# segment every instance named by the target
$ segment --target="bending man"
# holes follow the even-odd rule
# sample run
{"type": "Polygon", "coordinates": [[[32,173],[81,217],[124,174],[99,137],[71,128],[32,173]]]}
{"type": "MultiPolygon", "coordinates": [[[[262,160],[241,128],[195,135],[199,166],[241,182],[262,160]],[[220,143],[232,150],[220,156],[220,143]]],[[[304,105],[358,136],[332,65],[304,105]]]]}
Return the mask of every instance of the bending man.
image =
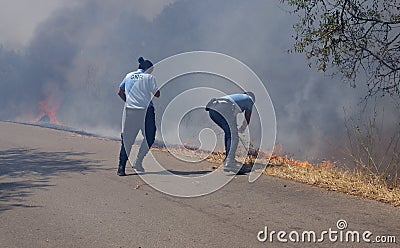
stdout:
{"type": "Polygon", "coordinates": [[[210,118],[220,127],[224,130],[224,136],[226,156],[224,162],[224,171],[237,171],[235,156],[239,140],[238,132],[244,132],[250,121],[252,110],[255,100],[255,95],[251,92],[243,92],[245,93],[228,95],[217,99],[212,99],[207,105],[206,109],[209,113],[210,118]],[[237,127],[237,114],[244,112],[245,118],[240,128],[237,127]]]}

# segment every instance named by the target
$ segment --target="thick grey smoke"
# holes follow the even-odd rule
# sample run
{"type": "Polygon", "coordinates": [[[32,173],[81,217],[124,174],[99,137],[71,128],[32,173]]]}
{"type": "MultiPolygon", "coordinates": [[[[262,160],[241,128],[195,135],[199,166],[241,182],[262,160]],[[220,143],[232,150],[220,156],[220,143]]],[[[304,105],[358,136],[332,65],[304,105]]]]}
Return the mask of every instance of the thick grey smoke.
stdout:
{"type": "MultiPolygon", "coordinates": [[[[116,0],[111,2],[90,0],[84,0],[72,7],[62,8],[41,24],[27,48],[21,52],[10,51],[3,47],[0,48],[0,103],[3,107],[0,111],[0,118],[13,120],[19,117],[33,115],[39,111],[36,103],[48,96],[52,104],[59,105],[57,113],[62,124],[89,131],[94,131],[116,136],[120,130],[122,103],[116,94],[117,88],[124,75],[137,67],[137,57],[143,56],[155,62],[174,54],[195,50],[207,50],[225,53],[242,61],[255,71],[263,81],[272,98],[276,110],[278,125],[278,143],[282,144],[284,150],[308,158],[330,156],[335,153],[332,149],[343,142],[347,136],[344,130],[344,108],[351,117],[358,112],[360,99],[367,92],[359,88],[353,89],[341,83],[339,78],[331,78],[318,73],[308,67],[303,55],[287,54],[292,45],[292,25],[296,20],[295,16],[290,16],[277,1],[256,0],[250,1],[197,0],[177,1],[165,7],[159,15],[152,19],[140,15],[141,1],[116,0]]],[[[388,125],[398,122],[398,111],[387,106],[385,115],[390,117],[388,125]]],[[[164,93],[165,100],[171,96],[173,89],[164,93]]],[[[187,87],[196,87],[195,83],[187,82],[187,87]]],[[[183,89],[176,89],[175,95],[183,89]]],[[[158,104],[164,103],[162,98],[158,104]]]]}

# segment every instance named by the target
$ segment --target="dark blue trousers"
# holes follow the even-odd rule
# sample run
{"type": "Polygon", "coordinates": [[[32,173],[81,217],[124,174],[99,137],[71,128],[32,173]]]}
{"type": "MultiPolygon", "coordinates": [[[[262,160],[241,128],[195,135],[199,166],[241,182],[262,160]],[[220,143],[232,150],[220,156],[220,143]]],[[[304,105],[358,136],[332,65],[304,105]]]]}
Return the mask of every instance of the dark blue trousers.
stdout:
{"type": "Polygon", "coordinates": [[[228,108],[224,111],[223,107],[222,110],[218,111],[211,109],[209,111],[209,116],[217,125],[223,129],[224,133],[224,141],[226,153],[226,158],[230,158],[232,161],[235,157],[235,155],[238,145],[238,131],[237,126],[236,117],[233,112],[228,108]]]}

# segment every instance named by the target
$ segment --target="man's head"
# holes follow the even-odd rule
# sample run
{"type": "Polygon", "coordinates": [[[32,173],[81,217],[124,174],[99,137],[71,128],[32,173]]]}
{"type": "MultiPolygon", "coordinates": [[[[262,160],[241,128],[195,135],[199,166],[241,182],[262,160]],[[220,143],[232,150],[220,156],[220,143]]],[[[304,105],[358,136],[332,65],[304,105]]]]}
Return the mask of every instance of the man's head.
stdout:
{"type": "Polygon", "coordinates": [[[253,104],[256,100],[255,95],[253,92],[249,91],[248,92],[244,92],[244,94],[248,95],[252,98],[253,102],[253,104]]]}
{"type": "Polygon", "coordinates": [[[138,69],[141,69],[145,71],[150,74],[152,73],[153,69],[153,63],[149,60],[144,60],[143,56],[138,59],[139,65],[138,69]]]}

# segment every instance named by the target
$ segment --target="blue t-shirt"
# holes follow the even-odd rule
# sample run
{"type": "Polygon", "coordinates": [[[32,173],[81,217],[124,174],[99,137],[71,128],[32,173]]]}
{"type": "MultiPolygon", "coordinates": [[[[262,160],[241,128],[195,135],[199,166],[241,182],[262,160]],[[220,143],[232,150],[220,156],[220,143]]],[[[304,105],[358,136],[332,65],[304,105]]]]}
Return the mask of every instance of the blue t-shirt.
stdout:
{"type": "Polygon", "coordinates": [[[232,101],[238,105],[242,112],[246,110],[252,110],[253,104],[254,104],[253,100],[249,95],[245,94],[231,94],[233,95],[228,95],[220,98],[225,99],[232,101]]]}

